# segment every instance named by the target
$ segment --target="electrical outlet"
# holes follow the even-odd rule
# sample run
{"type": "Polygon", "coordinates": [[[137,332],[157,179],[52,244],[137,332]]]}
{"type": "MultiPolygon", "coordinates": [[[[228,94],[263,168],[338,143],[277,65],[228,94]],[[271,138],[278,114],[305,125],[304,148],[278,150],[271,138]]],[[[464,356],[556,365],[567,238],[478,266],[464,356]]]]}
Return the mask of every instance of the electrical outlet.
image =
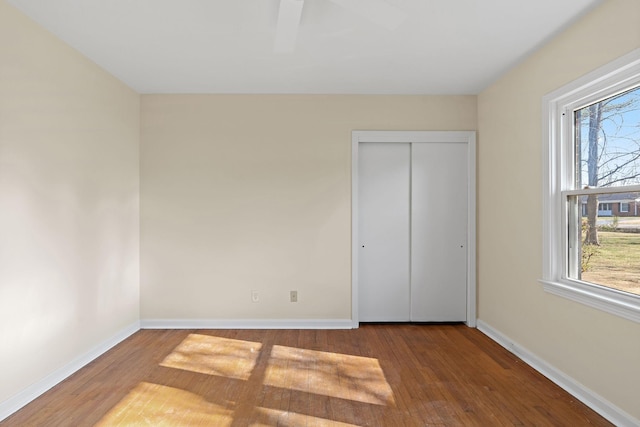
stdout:
{"type": "Polygon", "coordinates": [[[297,302],[298,300],[298,295],[296,290],[292,290],[291,292],[290,290],[290,302],[297,302]]]}
{"type": "Polygon", "coordinates": [[[259,292],[256,290],[252,290],[251,293],[251,300],[254,304],[255,303],[259,302],[259,292]]]}

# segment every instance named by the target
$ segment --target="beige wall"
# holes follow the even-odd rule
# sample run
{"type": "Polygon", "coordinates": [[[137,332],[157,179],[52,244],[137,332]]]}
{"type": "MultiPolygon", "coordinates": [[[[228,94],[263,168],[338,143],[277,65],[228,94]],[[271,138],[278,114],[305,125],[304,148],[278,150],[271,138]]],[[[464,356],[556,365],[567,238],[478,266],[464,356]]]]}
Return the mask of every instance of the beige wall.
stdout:
{"type": "Polygon", "coordinates": [[[640,46],[640,3],[636,0],[612,0],[606,2],[480,94],[478,99],[479,161],[479,233],[478,237],[479,319],[640,420],[639,390],[640,372],[640,325],[544,292],[538,280],[542,276],[541,246],[542,228],[541,205],[542,169],[541,100],[543,95],[640,46]]]}
{"type": "Polygon", "coordinates": [[[0,403],[141,318],[150,319],[350,319],[350,131],[356,129],[401,130],[479,130],[478,160],[479,242],[479,319],[639,419],[637,392],[640,375],[640,325],[543,292],[538,280],[541,275],[541,96],[640,45],[640,3],[636,0],[609,0],[476,97],[444,96],[351,96],[143,95],[141,118],[139,96],[0,1],[0,285],[0,366],[4,367],[0,384],[0,403]],[[138,211],[138,144],[142,125],[141,216],[138,211]],[[288,303],[288,290],[299,290],[299,303],[288,303]],[[138,260],[138,219],[142,219],[140,264],[138,260]],[[260,291],[260,303],[250,303],[250,290],[260,291]],[[138,288],[138,265],[143,277],[138,288]]]}
{"type": "Polygon", "coordinates": [[[141,198],[141,315],[143,319],[351,319],[350,240],[351,130],[474,130],[476,125],[476,96],[385,96],[153,95],[142,97],[141,198]],[[289,303],[289,290],[299,290],[299,303],[289,303]],[[260,303],[251,303],[251,290],[260,291],[260,303]]]}
{"type": "Polygon", "coordinates": [[[139,320],[139,187],[138,182],[139,96],[89,61],[0,0],[0,379],[0,403],[69,362],[139,320]]]}

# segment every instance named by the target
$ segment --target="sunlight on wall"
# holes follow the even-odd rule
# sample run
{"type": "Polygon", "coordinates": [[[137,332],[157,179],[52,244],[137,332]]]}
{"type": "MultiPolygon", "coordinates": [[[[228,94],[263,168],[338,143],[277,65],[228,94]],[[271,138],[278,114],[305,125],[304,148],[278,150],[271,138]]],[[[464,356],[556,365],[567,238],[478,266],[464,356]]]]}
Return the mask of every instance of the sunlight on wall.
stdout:
{"type": "Polygon", "coordinates": [[[189,425],[220,426],[230,425],[232,421],[231,415],[232,411],[218,405],[208,402],[199,395],[172,387],[142,382],[135,388],[95,426],[138,425],[146,425],[159,427],[164,426],[189,425]]]}
{"type": "Polygon", "coordinates": [[[190,334],[174,351],[163,360],[160,365],[166,367],[185,370],[198,373],[213,375],[243,380],[248,380],[254,367],[262,345],[258,343],[196,334],[190,334]]]}

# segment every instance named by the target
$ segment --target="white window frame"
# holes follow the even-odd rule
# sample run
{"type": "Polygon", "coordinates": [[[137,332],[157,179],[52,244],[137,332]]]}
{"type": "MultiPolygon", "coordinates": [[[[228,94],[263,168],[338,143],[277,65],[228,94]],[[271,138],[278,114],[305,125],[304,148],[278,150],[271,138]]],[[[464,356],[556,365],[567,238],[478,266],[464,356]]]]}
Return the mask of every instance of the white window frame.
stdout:
{"type": "Polygon", "coordinates": [[[622,213],[629,213],[630,211],[630,205],[632,205],[628,202],[620,202],[619,205],[619,212],[622,213]],[[623,205],[626,205],[626,209],[623,208],[623,205]]]}
{"type": "MultiPolygon", "coordinates": [[[[636,49],[628,54],[544,96],[542,104],[543,139],[543,275],[541,281],[545,291],[619,316],[640,323],[640,297],[610,288],[569,278],[567,273],[568,269],[568,216],[565,198],[573,192],[571,188],[573,167],[573,114],[575,110],[598,101],[615,95],[640,84],[640,49],[636,49]]],[[[585,191],[599,194],[620,192],[615,188],[593,188],[585,191]]],[[[640,191],[640,185],[626,187],[626,191],[640,191]]],[[[573,191],[584,195],[585,190],[573,191]]]]}

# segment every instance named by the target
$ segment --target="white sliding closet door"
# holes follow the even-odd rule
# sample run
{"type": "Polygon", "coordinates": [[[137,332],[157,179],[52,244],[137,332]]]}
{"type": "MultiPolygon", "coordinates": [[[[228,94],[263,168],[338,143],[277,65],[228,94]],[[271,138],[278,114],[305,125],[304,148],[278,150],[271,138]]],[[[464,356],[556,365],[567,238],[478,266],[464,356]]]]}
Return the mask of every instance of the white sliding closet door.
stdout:
{"type": "Polygon", "coordinates": [[[415,321],[434,322],[467,321],[469,290],[468,286],[469,192],[469,144],[464,142],[433,140],[426,142],[359,142],[358,163],[358,243],[358,295],[359,321],[415,321]]]}
{"type": "Polygon", "coordinates": [[[467,297],[467,218],[468,182],[467,143],[445,143],[412,143],[411,195],[411,321],[466,321],[467,297]]]}
{"type": "Polygon", "coordinates": [[[360,321],[410,321],[410,164],[411,146],[406,143],[364,143],[359,146],[358,178],[359,182],[358,200],[359,208],[359,267],[358,272],[362,288],[359,294],[360,321]]]}

